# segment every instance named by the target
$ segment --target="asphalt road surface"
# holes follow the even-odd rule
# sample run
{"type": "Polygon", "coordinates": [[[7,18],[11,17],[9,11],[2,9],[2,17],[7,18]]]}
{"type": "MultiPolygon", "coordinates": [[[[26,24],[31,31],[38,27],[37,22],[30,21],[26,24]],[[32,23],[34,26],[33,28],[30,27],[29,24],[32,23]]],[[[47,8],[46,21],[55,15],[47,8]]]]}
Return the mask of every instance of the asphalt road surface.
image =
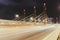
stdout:
{"type": "Polygon", "coordinates": [[[1,27],[0,30],[0,40],[41,40],[51,33],[51,32],[55,30],[55,26],[54,28],[51,24],[51,26],[46,26],[42,27],[38,26],[32,27],[19,27],[13,28],[1,27]]]}

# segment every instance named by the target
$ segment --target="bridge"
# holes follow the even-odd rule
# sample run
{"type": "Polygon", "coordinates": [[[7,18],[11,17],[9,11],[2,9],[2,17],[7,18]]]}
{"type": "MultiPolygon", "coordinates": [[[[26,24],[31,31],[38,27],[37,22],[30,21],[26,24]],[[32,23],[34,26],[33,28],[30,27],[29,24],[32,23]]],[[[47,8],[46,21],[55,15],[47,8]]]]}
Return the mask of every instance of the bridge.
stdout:
{"type": "MultiPolygon", "coordinates": [[[[35,25],[29,26],[23,26],[19,25],[21,26],[9,25],[9,26],[5,24],[6,25],[1,25],[0,23],[0,40],[55,40],[59,39],[59,35],[60,31],[59,32],[60,28],[60,24],[50,24],[35,26],[37,25],[33,26],[35,25]]],[[[3,24],[3,23],[2,22],[2,24],[3,24]]],[[[13,22],[13,24],[14,24],[14,23],[13,22]]]]}
{"type": "Polygon", "coordinates": [[[32,16],[34,15],[30,15],[31,16],[25,17],[26,18],[19,21],[16,21],[16,20],[3,20],[3,19],[0,19],[0,40],[59,40],[60,37],[59,37],[60,31],[59,30],[60,30],[60,27],[59,26],[60,26],[60,24],[58,24],[56,23],[56,24],[51,24],[51,23],[49,23],[49,21],[47,21],[49,19],[46,17],[47,20],[44,19],[44,12],[39,15],[36,17],[36,24],[35,21],[33,21],[33,17],[32,16]],[[44,23],[44,20],[48,22],[46,22],[46,24],[44,23]],[[26,20],[28,20],[27,22],[26,20]],[[32,18],[31,18],[32,17],[32,18]],[[30,18],[31,18],[31,19],[30,18]]]}
{"type": "Polygon", "coordinates": [[[57,24],[54,23],[53,25],[52,20],[53,19],[49,19],[46,12],[46,4],[44,2],[44,11],[37,16],[36,15],[36,6],[34,6],[34,14],[28,15],[30,16],[25,17],[25,8],[24,11],[24,18],[19,20],[19,15],[17,13],[15,20],[6,20],[0,19],[0,40],[60,40],[60,30],[59,32],[60,28],[60,26],[59,28],[60,24],[56,23],[57,24]],[[20,21],[17,21],[18,20],[20,21]]]}
{"type": "Polygon", "coordinates": [[[0,40],[59,40],[60,37],[59,36],[60,30],[59,32],[60,28],[60,26],[59,28],[60,24],[54,24],[53,25],[52,20],[48,19],[48,18],[45,13],[46,12],[44,12],[40,13],[37,17],[36,15],[35,20],[34,22],[34,16],[33,18],[34,14],[32,14],[18,21],[16,20],[6,20],[0,19],[0,40]],[[51,21],[48,21],[49,20],[51,21]]]}

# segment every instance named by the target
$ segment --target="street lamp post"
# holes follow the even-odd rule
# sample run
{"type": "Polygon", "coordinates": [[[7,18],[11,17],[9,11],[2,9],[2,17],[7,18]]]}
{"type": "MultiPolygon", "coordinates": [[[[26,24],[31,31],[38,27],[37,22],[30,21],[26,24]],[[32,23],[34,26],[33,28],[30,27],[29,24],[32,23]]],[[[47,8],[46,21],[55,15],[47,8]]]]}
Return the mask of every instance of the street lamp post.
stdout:
{"type": "Polygon", "coordinates": [[[18,22],[19,18],[19,14],[16,13],[15,16],[15,20],[17,20],[18,22]]]}
{"type": "Polygon", "coordinates": [[[47,24],[47,19],[46,8],[46,3],[44,1],[44,24],[47,24]]]}
{"type": "Polygon", "coordinates": [[[23,9],[24,15],[24,17],[23,20],[25,24],[25,11],[27,10],[23,9]]]}
{"type": "Polygon", "coordinates": [[[34,0],[34,24],[36,24],[36,0],[34,0]]]}

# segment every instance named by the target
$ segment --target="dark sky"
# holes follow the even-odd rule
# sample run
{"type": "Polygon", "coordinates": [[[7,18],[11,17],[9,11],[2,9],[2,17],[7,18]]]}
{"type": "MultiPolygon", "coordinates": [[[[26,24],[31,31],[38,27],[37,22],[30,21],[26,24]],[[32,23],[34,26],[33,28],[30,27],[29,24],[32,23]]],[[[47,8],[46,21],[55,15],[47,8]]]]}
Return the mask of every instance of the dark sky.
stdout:
{"type": "MultiPolygon", "coordinates": [[[[26,14],[28,14],[28,15],[30,14],[33,13],[33,4],[34,4],[33,0],[0,0],[0,19],[13,19],[14,18],[14,14],[18,11],[19,15],[22,16],[23,15],[23,11],[22,11],[25,8],[26,9],[26,14]],[[28,13],[29,13],[29,14],[28,13]]],[[[46,0],[46,3],[47,3],[47,13],[49,17],[56,17],[56,16],[59,16],[60,15],[59,12],[57,11],[58,10],[58,6],[60,4],[60,1],[59,0],[46,0]]],[[[36,3],[37,3],[37,14],[40,14],[43,11],[43,2],[44,2],[44,0],[36,0],[36,3]]]]}

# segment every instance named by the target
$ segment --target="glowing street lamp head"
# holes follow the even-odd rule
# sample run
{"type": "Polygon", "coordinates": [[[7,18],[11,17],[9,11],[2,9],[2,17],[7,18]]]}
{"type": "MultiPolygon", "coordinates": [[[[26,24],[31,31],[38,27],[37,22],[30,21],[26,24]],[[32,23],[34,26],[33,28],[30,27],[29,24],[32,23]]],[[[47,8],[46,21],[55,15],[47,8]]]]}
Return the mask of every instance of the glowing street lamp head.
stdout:
{"type": "Polygon", "coordinates": [[[34,10],[36,7],[37,6],[34,6],[34,10]]]}
{"type": "Polygon", "coordinates": [[[30,20],[33,21],[33,17],[30,17],[30,20]]]}
{"type": "Polygon", "coordinates": [[[24,14],[25,16],[25,11],[27,10],[23,9],[24,14]]]}
{"type": "Polygon", "coordinates": [[[46,3],[44,3],[44,6],[46,6],[46,3]]]}
{"type": "Polygon", "coordinates": [[[19,15],[17,14],[14,16],[17,18],[19,18],[19,15]]]}
{"type": "Polygon", "coordinates": [[[26,11],[24,8],[24,13],[26,11]]]}

